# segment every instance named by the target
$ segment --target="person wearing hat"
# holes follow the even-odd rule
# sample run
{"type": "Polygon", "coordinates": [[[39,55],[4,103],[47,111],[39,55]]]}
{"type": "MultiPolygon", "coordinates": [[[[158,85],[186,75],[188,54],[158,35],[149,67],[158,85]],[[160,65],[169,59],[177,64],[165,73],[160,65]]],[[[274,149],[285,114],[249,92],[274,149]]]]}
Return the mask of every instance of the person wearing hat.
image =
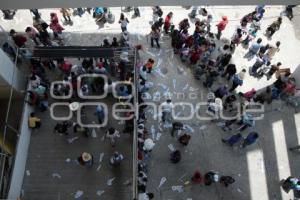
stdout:
{"type": "Polygon", "coordinates": [[[89,153],[85,152],[84,151],[78,159],[78,161],[81,165],[85,166],[84,165],[91,167],[93,164],[93,156],[89,153]]]}
{"type": "Polygon", "coordinates": [[[220,40],[222,32],[223,31],[224,31],[228,23],[228,19],[227,16],[223,16],[222,19],[223,20],[219,22],[216,26],[217,26],[218,32],[216,36],[218,40],[220,40]]]}

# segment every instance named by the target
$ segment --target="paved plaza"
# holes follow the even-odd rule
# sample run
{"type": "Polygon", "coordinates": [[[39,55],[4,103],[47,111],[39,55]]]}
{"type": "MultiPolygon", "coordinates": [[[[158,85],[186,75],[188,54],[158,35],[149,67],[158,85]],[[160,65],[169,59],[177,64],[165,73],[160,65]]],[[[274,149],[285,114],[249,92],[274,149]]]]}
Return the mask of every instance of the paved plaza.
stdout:
{"type": "MultiPolygon", "coordinates": [[[[300,113],[294,108],[288,106],[283,102],[274,100],[271,105],[265,105],[263,119],[256,122],[255,128],[243,131],[243,137],[253,130],[260,134],[259,142],[244,149],[238,148],[232,148],[223,144],[220,140],[238,132],[235,125],[232,131],[225,132],[214,122],[195,119],[182,122],[189,127],[192,137],[188,146],[182,147],[170,134],[170,129],[162,126],[153,114],[153,110],[148,109],[146,126],[150,135],[156,143],[148,162],[148,177],[147,192],[154,192],[156,200],[286,200],[293,199],[293,193],[286,194],[280,187],[280,180],[291,176],[300,177],[300,153],[288,151],[288,147],[297,145],[300,141],[300,113]],[[220,185],[214,185],[210,186],[185,184],[191,177],[195,170],[199,170],[203,174],[211,170],[234,177],[236,182],[227,188],[220,185]],[[182,151],[182,160],[175,165],[169,161],[170,145],[182,151]],[[183,186],[183,191],[174,191],[174,186],[183,186]],[[160,180],[166,177],[166,182],[159,188],[160,180]],[[151,134],[153,127],[155,131],[151,134]]],[[[103,199],[107,200],[122,199],[132,199],[133,139],[131,134],[122,134],[118,141],[116,149],[124,154],[125,159],[119,168],[112,168],[109,164],[109,157],[114,151],[107,140],[102,140],[105,129],[96,129],[97,136],[87,138],[72,133],[68,136],[53,133],[53,128],[56,123],[47,112],[37,114],[44,123],[40,129],[32,134],[23,187],[24,200],[34,200],[75,199],[77,191],[82,191],[83,195],[77,199],[103,199]],[[92,153],[96,162],[93,167],[88,169],[79,165],[75,160],[84,150],[92,153]],[[68,144],[67,139],[78,137],[74,142],[68,144]],[[100,153],[104,153],[103,161],[99,162],[100,153]]],[[[148,77],[151,87],[148,93],[152,98],[148,100],[158,105],[166,99],[153,99],[158,93],[162,98],[166,92],[173,94],[172,102],[187,102],[195,105],[201,101],[206,101],[206,96],[209,91],[203,87],[201,80],[196,80],[192,73],[192,66],[181,62],[179,56],[175,55],[171,46],[171,39],[167,36],[162,37],[160,49],[151,48],[146,35],[150,32],[150,22],[152,18],[152,9],[144,7],[140,9],[142,18],[131,19],[132,13],[125,13],[129,19],[128,30],[132,44],[142,44],[144,48],[140,53],[141,62],[145,62],[149,58],[153,58],[156,63],[153,72],[148,77]],[[176,98],[176,93],[184,94],[184,98],[176,98]],[[196,94],[197,98],[191,98],[191,93],[196,94]]],[[[279,6],[266,7],[265,19],[261,23],[261,30],[257,36],[263,38],[263,43],[275,44],[277,40],[281,41],[281,49],[275,57],[273,62],[282,62],[283,66],[293,71],[300,63],[299,53],[300,49],[300,10],[295,10],[295,19],[291,23],[287,18],[283,18],[283,23],[280,30],[276,32],[272,40],[267,40],[263,33],[267,26],[281,13],[283,8],[279,6]]],[[[116,22],[100,28],[94,23],[93,17],[86,12],[81,19],[77,16],[73,18],[74,26],[65,26],[64,40],[66,45],[80,45],[85,46],[100,45],[105,37],[111,41],[113,36],[119,36],[121,26],[117,23],[121,11],[120,8],[111,8],[112,13],[116,16],[116,22]]],[[[213,16],[212,32],[216,32],[215,24],[220,20],[223,15],[228,16],[229,23],[222,37],[230,39],[242,16],[254,10],[254,6],[239,6],[235,7],[215,6],[206,8],[213,16]]],[[[19,10],[13,21],[5,21],[0,19],[1,26],[8,31],[12,28],[20,32],[24,31],[27,26],[33,24],[28,10],[19,10]]],[[[268,80],[264,77],[259,80],[252,77],[247,73],[243,86],[238,88],[237,92],[245,92],[253,88],[260,90],[273,83],[275,78],[268,80]]],[[[236,64],[239,72],[243,67],[247,69],[253,64],[254,60],[247,61],[243,56],[248,51],[239,45],[234,53],[232,62],[236,64]]],[[[165,16],[171,10],[174,14],[174,24],[177,25],[191,11],[181,7],[162,7],[165,16]]],[[[110,125],[122,130],[124,125],[116,120],[110,118],[110,125]]],[[[186,116],[190,113],[189,109],[183,106],[178,112],[178,116],[186,116]]],[[[54,10],[41,10],[43,19],[49,20],[49,13],[54,10]]],[[[52,81],[58,79],[59,75],[54,72],[48,71],[52,81]]],[[[86,109],[93,121],[94,108],[86,109]]],[[[112,105],[113,99],[107,99],[102,102],[112,105]]],[[[201,108],[199,113],[205,113],[206,108],[201,108]]],[[[220,78],[216,83],[225,83],[220,78]]],[[[57,112],[63,113],[66,111],[62,109],[57,112]]],[[[218,85],[214,83],[213,90],[218,85]]],[[[194,30],[194,25],[189,29],[194,30]]]]}

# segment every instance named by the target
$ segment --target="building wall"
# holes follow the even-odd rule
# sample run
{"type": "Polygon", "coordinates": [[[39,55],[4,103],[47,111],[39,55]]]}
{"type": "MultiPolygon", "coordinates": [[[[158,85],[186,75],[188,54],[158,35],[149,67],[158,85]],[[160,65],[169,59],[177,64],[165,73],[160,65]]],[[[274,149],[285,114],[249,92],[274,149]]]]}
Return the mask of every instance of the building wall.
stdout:
{"type": "Polygon", "coordinates": [[[21,122],[21,126],[19,140],[17,147],[14,166],[10,186],[8,197],[8,199],[16,199],[21,196],[20,195],[22,187],[25,170],[27,157],[28,153],[29,144],[30,144],[31,131],[29,127],[28,126],[28,117],[33,110],[28,104],[25,104],[24,108],[21,122]]]}
{"type": "Polygon", "coordinates": [[[8,97],[10,89],[10,85],[12,85],[13,86],[15,90],[20,91],[24,89],[24,80],[25,76],[23,75],[22,74],[20,70],[14,66],[14,64],[10,58],[5,54],[1,48],[0,50],[0,98],[8,97]],[[14,72],[15,69],[15,74],[14,72]],[[13,76],[14,74],[14,78],[13,76]]]}
{"type": "Polygon", "coordinates": [[[251,5],[266,4],[279,5],[284,4],[282,5],[293,4],[299,4],[298,0],[274,0],[270,1],[256,0],[249,0],[245,1],[237,0],[209,0],[211,1],[203,0],[159,0],[112,0],[114,1],[108,0],[63,0],[65,1],[59,0],[44,1],[40,0],[1,0],[0,6],[3,10],[4,8],[11,9],[18,9],[41,8],[55,8],[68,7],[72,8],[81,7],[93,7],[97,6],[108,7],[117,7],[124,6],[122,7],[131,6],[153,6],[158,5],[163,6],[169,6],[192,5],[207,5],[209,2],[209,5],[251,5]]]}

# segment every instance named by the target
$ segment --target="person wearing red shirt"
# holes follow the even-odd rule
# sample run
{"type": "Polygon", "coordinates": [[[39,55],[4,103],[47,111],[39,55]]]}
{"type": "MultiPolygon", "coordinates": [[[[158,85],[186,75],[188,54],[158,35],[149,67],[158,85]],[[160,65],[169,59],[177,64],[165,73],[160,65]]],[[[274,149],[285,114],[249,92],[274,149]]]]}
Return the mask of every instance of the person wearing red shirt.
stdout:
{"type": "Polygon", "coordinates": [[[58,20],[57,14],[55,13],[51,13],[50,16],[51,18],[50,29],[52,29],[53,33],[55,38],[58,38],[58,35],[61,34],[64,29],[59,23],[58,20]]]}
{"type": "Polygon", "coordinates": [[[28,39],[24,36],[20,34],[16,34],[18,33],[13,29],[10,30],[10,35],[14,41],[14,42],[19,48],[24,47],[27,40],[28,39]]]}
{"type": "Polygon", "coordinates": [[[228,21],[227,16],[223,16],[222,18],[222,22],[221,20],[217,25],[218,32],[216,37],[217,37],[218,40],[220,40],[222,32],[226,27],[228,23],[228,21]]]}
{"type": "Polygon", "coordinates": [[[165,33],[168,34],[169,32],[169,30],[171,26],[173,14],[171,11],[170,14],[169,12],[165,19],[164,26],[165,33]]]}

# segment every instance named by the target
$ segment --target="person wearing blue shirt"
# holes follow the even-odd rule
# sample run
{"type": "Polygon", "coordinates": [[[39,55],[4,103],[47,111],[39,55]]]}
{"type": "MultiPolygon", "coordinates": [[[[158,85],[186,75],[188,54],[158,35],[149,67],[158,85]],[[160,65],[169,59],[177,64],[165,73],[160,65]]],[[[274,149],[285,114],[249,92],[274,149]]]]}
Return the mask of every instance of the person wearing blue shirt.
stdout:
{"type": "Polygon", "coordinates": [[[254,132],[250,132],[246,138],[245,139],[242,145],[243,148],[245,148],[245,147],[255,143],[259,136],[258,133],[254,132]]]}
{"type": "Polygon", "coordinates": [[[237,134],[236,134],[227,139],[222,139],[222,143],[223,141],[224,143],[229,145],[232,146],[240,142],[240,140],[241,142],[243,138],[241,134],[239,133],[237,134]]]}

